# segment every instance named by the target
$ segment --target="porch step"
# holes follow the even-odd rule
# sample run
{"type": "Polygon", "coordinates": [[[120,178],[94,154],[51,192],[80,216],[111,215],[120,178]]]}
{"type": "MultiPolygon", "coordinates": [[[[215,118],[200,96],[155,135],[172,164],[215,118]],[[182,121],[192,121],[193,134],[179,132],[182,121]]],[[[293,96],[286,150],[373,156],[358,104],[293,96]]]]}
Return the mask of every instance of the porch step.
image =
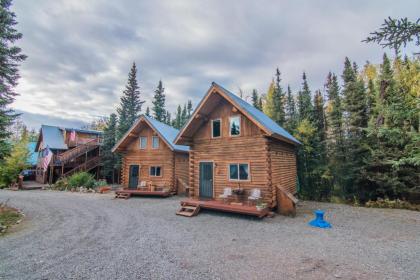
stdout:
{"type": "Polygon", "coordinates": [[[125,199],[129,199],[131,196],[131,194],[130,193],[118,192],[117,191],[115,198],[125,199]]]}
{"type": "Polygon", "coordinates": [[[175,213],[178,215],[189,217],[196,216],[200,210],[200,206],[196,206],[182,205],[181,208],[175,213]]]}

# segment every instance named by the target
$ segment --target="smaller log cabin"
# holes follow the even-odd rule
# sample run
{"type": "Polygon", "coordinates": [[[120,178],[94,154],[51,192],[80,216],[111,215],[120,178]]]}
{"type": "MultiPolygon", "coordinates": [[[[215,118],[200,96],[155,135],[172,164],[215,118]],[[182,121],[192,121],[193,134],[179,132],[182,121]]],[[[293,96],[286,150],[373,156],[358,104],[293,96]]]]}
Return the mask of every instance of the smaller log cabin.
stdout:
{"type": "Polygon", "coordinates": [[[70,128],[64,128],[56,126],[42,125],[40,131],[38,139],[35,147],[35,151],[38,155],[36,167],[36,181],[40,183],[54,183],[58,179],[64,176],[69,176],[77,172],[84,171],[93,172],[98,179],[101,165],[100,150],[102,143],[102,132],[98,131],[70,128]],[[53,154],[49,159],[49,153],[53,154]]]}
{"type": "MultiPolygon", "coordinates": [[[[263,113],[234,94],[213,82],[210,88],[199,104],[187,123],[182,129],[175,140],[176,145],[190,145],[189,170],[190,198],[200,201],[202,207],[210,205],[209,200],[222,200],[221,196],[224,192],[225,188],[236,189],[242,194],[241,199],[244,205],[250,205],[246,201],[251,194],[251,189],[259,189],[262,201],[266,203],[268,207],[273,208],[277,206],[277,186],[292,194],[296,193],[297,172],[296,167],[296,148],[300,143],[294,137],[263,113]]],[[[220,209],[228,207],[226,203],[220,209]]],[[[243,204],[237,203],[231,205],[243,204]]]]}
{"type": "Polygon", "coordinates": [[[146,194],[148,192],[163,191],[167,193],[174,193],[186,191],[188,182],[189,147],[184,145],[177,145],[173,142],[179,131],[174,128],[145,115],[142,115],[119,141],[114,147],[112,151],[122,154],[121,183],[124,188],[130,190],[139,190],[138,194],[146,194]],[[144,193],[139,192],[144,190],[144,193]]]}

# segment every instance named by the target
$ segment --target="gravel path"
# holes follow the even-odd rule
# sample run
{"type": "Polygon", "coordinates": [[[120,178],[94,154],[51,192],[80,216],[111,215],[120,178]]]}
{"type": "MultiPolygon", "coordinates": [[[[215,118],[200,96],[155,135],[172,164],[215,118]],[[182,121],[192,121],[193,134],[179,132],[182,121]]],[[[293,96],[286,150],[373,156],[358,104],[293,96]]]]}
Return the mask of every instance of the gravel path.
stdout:
{"type": "Polygon", "coordinates": [[[301,202],[296,219],[278,216],[261,220],[234,215],[211,212],[202,212],[195,218],[176,217],[175,212],[179,204],[179,197],[166,198],[134,198],[127,200],[114,200],[111,195],[86,194],[46,191],[0,191],[0,202],[10,198],[9,204],[22,209],[27,214],[24,222],[11,233],[0,238],[0,279],[414,279],[420,279],[420,213],[402,210],[356,208],[344,205],[309,202],[301,202]],[[308,227],[307,222],[313,217],[312,210],[319,208],[327,210],[327,218],[333,225],[332,229],[324,230],[308,227]]]}

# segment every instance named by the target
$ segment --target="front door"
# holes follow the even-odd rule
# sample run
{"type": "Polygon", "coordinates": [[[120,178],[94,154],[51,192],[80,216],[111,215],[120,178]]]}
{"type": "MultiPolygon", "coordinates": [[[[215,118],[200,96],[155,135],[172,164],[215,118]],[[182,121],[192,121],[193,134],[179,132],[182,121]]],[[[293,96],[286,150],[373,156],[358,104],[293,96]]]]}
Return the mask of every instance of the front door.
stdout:
{"type": "Polygon", "coordinates": [[[138,185],[139,177],[139,165],[130,165],[129,172],[129,189],[136,189],[138,185]]]}
{"type": "Polygon", "coordinates": [[[199,169],[199,197],[201,198],[208,199],[212,199],[213,197],[213,163],[211,162],[200,162],[199,169]]]}

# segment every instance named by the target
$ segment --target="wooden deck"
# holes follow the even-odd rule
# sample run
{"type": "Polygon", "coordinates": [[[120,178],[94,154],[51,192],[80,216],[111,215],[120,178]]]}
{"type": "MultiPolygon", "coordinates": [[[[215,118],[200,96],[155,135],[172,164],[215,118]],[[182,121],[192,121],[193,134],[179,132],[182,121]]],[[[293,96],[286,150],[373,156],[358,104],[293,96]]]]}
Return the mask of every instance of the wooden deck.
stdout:
{"type": "Polygon", "coordinates": [[[130,194],[132,196],[152,196],[167,197],[172,195],[172,192],[170,191],[150,191],[146,190],[130,189],[125,189],[121,190],[118,190],[114,192],[117,194],[122,193],[126,194],[130,194]]]}
{"type": "Polygon", "coordinates": [[[268,208],[261,210],[257,210],[255,206],[242,205],[238,205],[226,204],[218,201],[212,200],[205,200],[188,199],[180,201],[181,206],[193,206],[197,207],[198,206],[203,209],[207,209],[212,210],[226,212],[235,213],[252,216],[255,216],[259,218],[262,218],[268,215],[270,211],[268,208]]]}

